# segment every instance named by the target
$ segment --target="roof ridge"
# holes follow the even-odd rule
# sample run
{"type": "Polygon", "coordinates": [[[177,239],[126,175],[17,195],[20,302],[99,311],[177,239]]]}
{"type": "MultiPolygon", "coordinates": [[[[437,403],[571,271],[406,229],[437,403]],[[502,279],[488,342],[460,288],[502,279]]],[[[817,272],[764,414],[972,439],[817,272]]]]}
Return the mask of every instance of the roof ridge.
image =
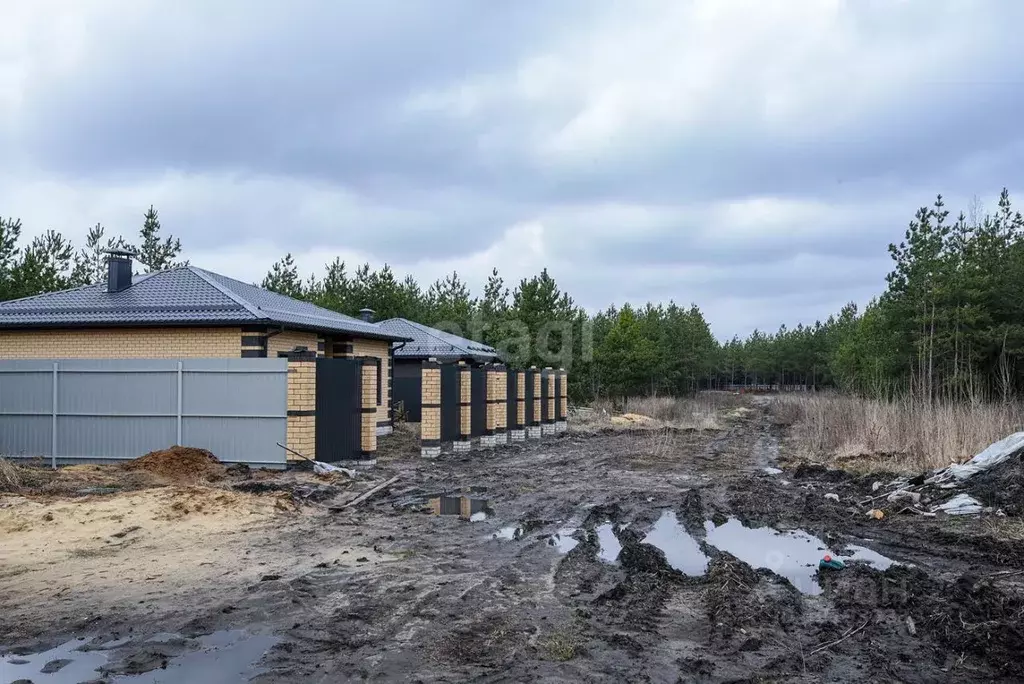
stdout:
{"type": "Polygon", "coordinates": [[[183,267],[200,278],[205,282],[241,306],[256,318],[268,318],[261,313],[261,309],[215,281],[207,272],[200,268],[190,265],[183,267]]]}
{"type": "MultiPolygon", "coordinates": [[[[397,319],[419,329],[424,333],[444,344],[454,349],[458,347],[450,341],[438,336],[431,331],[437,330],[461,339],[471,342],[476,342],[471,339],[432,327],[418,322],[403,318],[397,319]]],[[[460,345],[463,350],[471,354],[475,351],[468,345],[460,345]]]]}

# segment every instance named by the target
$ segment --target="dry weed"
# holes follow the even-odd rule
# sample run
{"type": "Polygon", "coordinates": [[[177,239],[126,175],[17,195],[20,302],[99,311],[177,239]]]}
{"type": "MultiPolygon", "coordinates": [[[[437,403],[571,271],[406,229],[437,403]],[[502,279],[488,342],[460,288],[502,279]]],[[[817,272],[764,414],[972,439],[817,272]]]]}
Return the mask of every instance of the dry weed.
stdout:
{"type": "Polygon", "coordinates": [[[598,400],[590,407],[574,411],[569,422],[571,429],[585,431],[614,427],[623,427],[627,429],[660,429],[668,427],[680,429],[713,430],[722,429],[719,419],[722,409],[737,407],[741,400],[736,396],[722,392],[706,392],[691,398],[663,397],[632,397],[618,403],[605,399],[598,400]],[[615,420],[618,416],[634,416],[628,421],[615,420]],[[639,421],[636,416],[652,419],[639,421]]]}
{"type": "Polygon", "coordinates": [[[881,401],[841,395],[795,395],[774,398],[770,408],[776,422],[790,426],[790,443],[799,456],[831,460],[845,467],[866,470],[874,469],[901,472],[913,472],[944,467],[955,462],[963,462],[993,443],[1020,429],[1024,421],[1024,404],[923,404],[909,400],[881,401]]]}
{"type": "Polygon", "coordinates": [[[0,491],[16,491],[21,488],[22,481],[18,467],[3,457],[0,457],[0,491]]]}

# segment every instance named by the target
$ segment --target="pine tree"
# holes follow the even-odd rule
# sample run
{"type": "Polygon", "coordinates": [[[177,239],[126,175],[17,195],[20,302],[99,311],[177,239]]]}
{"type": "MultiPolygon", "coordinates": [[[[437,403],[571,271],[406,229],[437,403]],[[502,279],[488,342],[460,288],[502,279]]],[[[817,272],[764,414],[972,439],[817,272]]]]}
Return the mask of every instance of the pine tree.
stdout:
{"type": "Polygon", "coordinates": [[[298,274],[298,270],[291,253],[287,253],[280,261],[274,263],[262,282],[261,287],[293,298],[303,298],[305,294],[303,284],[298,274]]]}
{"type": "Polygon", "coordinates": [[[187,264],[187,261],[183,262],[174,261],[181,251],[181,244],[179,239],[173,236],[161,238],[160,234],[161,226],[157,212],[151,204],[144,216],[144,223],[139,232],[141,243],[133,249],[136,253],[136,259],[145,266],[148,272],[152,272],[164,270],[187,264]]]}

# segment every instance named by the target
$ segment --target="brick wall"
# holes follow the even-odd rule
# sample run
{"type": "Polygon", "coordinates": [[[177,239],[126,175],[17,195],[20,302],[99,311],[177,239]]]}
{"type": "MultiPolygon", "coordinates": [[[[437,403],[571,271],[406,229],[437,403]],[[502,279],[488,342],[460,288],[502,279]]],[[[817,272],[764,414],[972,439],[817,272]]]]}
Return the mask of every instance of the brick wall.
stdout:
{"type": "Polygon", "coordinates": [[[375,458],[377,443],[376,431],[377,423],[377,366],[366,358],[361,370],[362,374],[361,435],[361,449],[364,459],[370,459],[375,458]]]}
{"type": "Polygon", "coordinates": [[[525,405],[526,389],[525,385],[526,381],[526,375],[524,371],[518,371],[516,384],[517,398],[516,414],[517,428],[521,428],[526,424],[525,405]]]}
{"type": "Polygon", "coordinates": [[[559,397],[560,409],[559,414],[562,420],[566,420],[568,412],[567,372],[563,369],[559,369],[559,373],[561,380],[561,396],[559,397]]]}
{"type": "MultiPolygon", "coordinates": [[[[380,360],[381,374],[381,402],[377,404],[376,425],[390,425],[389,407],[391,406],[391,397],[389,367],[388,361],[389,357],[390,343],[385,341],[366,339],[355,339],[352,343],[352,355],[357,356],[372,357],[380,360]]],[[[376,379],[373,389],[376,393],[376,379]]]]}
{"type": "Polygon", "coordinates": [[[552,424],[555,420],[556,395],[555,392],[555,374],[551,367],[546,367],[545,371],[548,377],[547,394],[545,398],[547,409],[548,422],[552,424]]]}
{"type": "Polygon", "coordinates": [[[470,367],[463,362],[460,362],[460,434],[463,439],[469,439],[471,434],[471,426],[472,406],[471,402],[472,394],[472,373],[470,367]]]}
{"type": "Polygon", "coordinates": [[[266,341],[267,347],[267,356],[270,358],[277,358],[280,352],[290,352],[297,347],[305,347],[312,352],[317,352],[318,348],[318,338],[317,333],[285,330],[276,334],[272,332],[266,341]]]}
{"type": "Polygon", "coordinates": [[[530,367],[533,371],[533,385],[532,389],[533,395],[533,424],[538,426],[541,422],[542,416],[542,399],[541,392],[542,388],[541,379],[541,373],[534,367],[530,367]]]}
{"type": "MultiPolygon", "coordinates": [[[[315,358],[289,359],[287,390],[287,446],[309,458],[315,458],[316,446],[315,432],[316,384],[316,365],[315,358]]],[[[290,452],[286,455],[289,460],[302,460],[290,452]]]]}
{"type": "Polygon", "coordinates": [[[424,362],[422,373],[422,397],[421,440],[425,446],[437,446],[440,441],[440,427],[441,371],[437,364],[429,362],[424,362]]]}
{"type": "Polygon", "coordinates": [[[241,356],[241,328],[122,328],[73,330],[0,331],[0,358],[7,359],[55,358],[167,358],[226,357],[237,358],[241,356]]]}

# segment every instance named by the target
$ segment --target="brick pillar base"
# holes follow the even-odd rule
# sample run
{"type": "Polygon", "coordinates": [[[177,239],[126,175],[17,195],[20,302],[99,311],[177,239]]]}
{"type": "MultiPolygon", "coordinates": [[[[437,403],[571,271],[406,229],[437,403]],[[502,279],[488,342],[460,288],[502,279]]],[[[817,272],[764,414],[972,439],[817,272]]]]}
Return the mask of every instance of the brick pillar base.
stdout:
{"type": "Polygon", "coordinates": [[[555,423],[556,428],[556,432],[562,433],[568,430],[567,421],[563,421],[559,421],[555,423]]]}
{"type": "Polygon", "coordinates": [[[393,433],[393,427],[389,425],[387,426],[376,426],[376,436],[384,436],[389,435],[393,433]]]}
{"type": "Polygon", "coordinates": [[[532,426],[526,426],[526,437],[530,439],[537,439],[542,437],[542,425],[534,425],[532,426]]]}
{"type": "Polygon", "coordinates": [[[511,442],[523,441],[526,437],[526,429],[514,429],[509,432],[509,437],[511,442]]]}
{"type": "Polygon", "coordinates": [[[421,447],[421,457],[431,459],[437,458],[441,453],[441,446],[434,446],[432,447],[421,447]]]}
{"type": "Polygon", "coordinates": [[[472,442],[469,440],[458,440],[453,443],[453,451],[457,453],[465,453],[471,451],[472,442]]]}
{"type": "Polygon", "coordinates": [[[545,423],[541,425],[541,436],[549,436],[555,433],[556,428],[554,423],[545,423]]]}

